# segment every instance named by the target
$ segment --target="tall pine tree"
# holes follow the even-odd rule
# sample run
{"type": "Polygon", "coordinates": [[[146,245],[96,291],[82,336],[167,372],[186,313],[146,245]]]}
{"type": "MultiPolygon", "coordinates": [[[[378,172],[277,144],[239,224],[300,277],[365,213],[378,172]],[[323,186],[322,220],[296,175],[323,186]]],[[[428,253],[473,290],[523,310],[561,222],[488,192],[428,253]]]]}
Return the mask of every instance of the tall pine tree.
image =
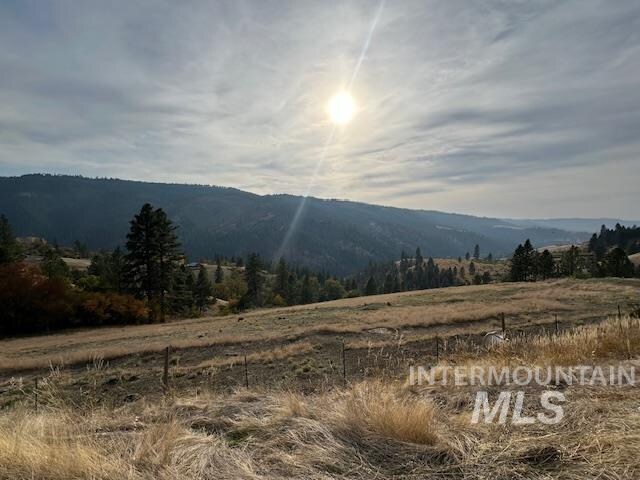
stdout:
{"type": "Polygon", "coordinates": [[[128,252],[125,257],[125,277],[130,290],[138,296],[146,299],[150,306],[154,316],[156,315],[155,308],[159,309],[159,320],[164,321],[166,309],[166,292],[171,288],[179,260],[182,256],[174,227],[164,211],[160,208],[156,209],[147,202],[130,223],[130,231],[127,237],[126,247],[128,252]]]}
{"type": "Polygon", "coordinates": [[[195,304],[198,309],[200,314],[202,314],[207,306],[209,302],[209,297],[213,296],[213,289],[206,270],[204,266],[201,265],[199,269],[198,275],[195,286],[195,304]]]}

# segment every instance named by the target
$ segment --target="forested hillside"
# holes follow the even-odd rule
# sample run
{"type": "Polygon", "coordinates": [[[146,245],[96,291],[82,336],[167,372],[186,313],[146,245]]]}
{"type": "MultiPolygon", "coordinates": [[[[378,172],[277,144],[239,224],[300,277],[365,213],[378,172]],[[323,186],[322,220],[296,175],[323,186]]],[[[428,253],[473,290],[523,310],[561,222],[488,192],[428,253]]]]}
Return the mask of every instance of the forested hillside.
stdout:
{"type": "Polygon", "coordinates": [[[190,259],[213,258],[216,253],[230,256],[258,252],[266,259],[273,258],[280,252],[291,262],[340,274],[351,273],[367,265],[370,260],[392,260],[401,250],[412,251],[419,245],[426,255],[436,257],[459,256],[479,245],[484,253],[492,252],[495,257],[510,253],[517,244],[529,237],[538,244],[573,243],[586,240],[589,236],[551,228],[525,228],[502,220],[422,210],[412,210],[378,206],[354,202],[308,198],[287,243],[281,248],[303,198],[289,195],[262,196],[230,188],[191,185],[165,184],[51,175],[27,175],[0,178],[0,213],[7,215],[18,236],[41,236],[49,241],[70,245],[77,239],[93,249],[112,248],[121,243],[129,227],[128,222],[146,201],[163,208],[179,227],[180,239],[190,259]]]}

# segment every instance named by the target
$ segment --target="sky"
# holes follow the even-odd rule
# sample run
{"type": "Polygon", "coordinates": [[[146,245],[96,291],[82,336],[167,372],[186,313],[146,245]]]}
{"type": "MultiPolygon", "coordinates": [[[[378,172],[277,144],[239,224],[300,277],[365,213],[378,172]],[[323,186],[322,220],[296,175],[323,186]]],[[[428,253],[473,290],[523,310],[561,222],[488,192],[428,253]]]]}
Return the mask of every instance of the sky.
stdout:
{"type": "Polygon", "coordinates": [[[168,182],[226,185],[257,193],[305,194],[402,207],[502,217],[617,217],[635,220],[640,196],[640,4],[637,0],[575,1],[294,1],[96,1],[0,0],[0,176],[42,172],[168,182]],[[358,106],[355,117],[347,125],[335,126],[326,112],[330,97],[346,88],[358,106]]]}

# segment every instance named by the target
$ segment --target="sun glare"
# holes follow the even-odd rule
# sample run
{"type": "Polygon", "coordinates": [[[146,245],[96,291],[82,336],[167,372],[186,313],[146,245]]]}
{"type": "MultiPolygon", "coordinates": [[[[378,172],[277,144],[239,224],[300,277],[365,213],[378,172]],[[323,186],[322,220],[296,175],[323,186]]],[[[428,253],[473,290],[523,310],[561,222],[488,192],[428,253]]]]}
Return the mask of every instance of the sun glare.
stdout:
{"type": "Polygon", "coordinates": [[[328,105],[328,111],[332,122],[339,125],[343,125],[349,123],[355,114],[356,112],[356,106],[353,98],[347,91],[342,91],[332,97],[328,105]]]}

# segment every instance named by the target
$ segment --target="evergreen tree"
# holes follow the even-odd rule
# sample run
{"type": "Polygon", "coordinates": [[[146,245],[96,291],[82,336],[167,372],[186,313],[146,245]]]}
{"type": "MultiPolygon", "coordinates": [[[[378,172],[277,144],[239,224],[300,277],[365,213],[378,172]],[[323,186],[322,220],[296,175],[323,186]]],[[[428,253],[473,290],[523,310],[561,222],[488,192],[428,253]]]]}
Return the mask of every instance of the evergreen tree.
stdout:
{"type": "Polygon", "coordinates": [[[42,272],[50,279],[70,279],[71,273],[69,266],[64,261],[56,249],[48,249],[44,254],[41,265],[42,272]]]}
{"type": "Polygon", "coordinates": [[[553,276],[555,269],[555,263],[552,255],[546,248],[539,257],[538,262],[538,273],[543,280],[550,278],[553,276]]]}
{"type": "Polygon", "coordinates": [[[181,255],[174,227],[164,211],[160,208],[155,209],[147,202],[131,222],[126,245],[128,252],[125,258],[125,277],[130,289],[138,296],[146,299],[150,306],[159,306],[160,321],[164,321],[166,306],[165,296],[167,291],[171,288],[181,255]]]}
{"type": "Polygon", "coordinates": [[[511,281],[534,281],[536,278],[536,274],[538,266],[538,255],[528,238],[524,245],[519,244],[515,251],[510,263],[510,272],[509,274],[511,281]]]}
{"type": "Polygon", "coordinates": [[[468,262],[470,259],[470,253],[468,252],[466,252],[465,257],[465,258],[468,262]]]}
{"type": "Polygon", "coordinates": [[[0,264],[14,262],[20,260],[22,257],[22,250],[15,238],[8,220],[4,215],[0,215],[0,264]]]}
{"type": "Polygon", "coordinates": [[[470,275],[474,276],[476,273],[476,269],[475,264],[472,260],[469,265],[469,271],[470,275]]]}
{"type": "Polygon", "coordinates": [[[427,261],[425,276],[426,278],[426,282],[425,288],[436,288],[440,285],[439,273],[438,268],[434,261],[432,257],[429,257],[427,261]]]}
{"type": "Polygon", "coordinates": [[[407,281],[407,274],[409,267],[409,262],[403,249],[401,253],[400,268],[400,290],[408,290],[407,281]]]}
{"type": "Polygon", "coordinates": [[[201,265],[198,274],[195,286],[195,303],[201,315],[203,313],[208,304],[209,300],[208,300],[213,294],[213,288],[208,276],[207,272],[204,266],[201,265]]]}
{"type": "Polygon", "coordinates": [[[214,282],[218,284],[222,283],[224,279],[224,273],[222,267],[221,260],[218,256],[218,258],[216,262],[216,266],[214,282]]]}
{"type": "Polygon", "coordinates": [[[313,293],[311,287],[311,282],[309,274],[305,274],[302,283],[300,293],[300,303],[305,304],[312,303],[313,299],[313,293]]]}
{"type": "Polygon", "coordinates": [[[424,260],[419,247],[416,250],[415,257],[415,261],[416,267],[421,267],[423,263],[424,260]]]}
{"type": "Polygon", "coordinates": [[[195,287],[192,272],[183,265],[176,269],[171,278],[172,282],[168,295],[168,302],[171,312],[179,315],[186,316],[191,314],[194,304],[194,296],[193,291],[195,287]]]}
{"type": "Polygon", "coordinates": [[[123,292],[125,286],[124,277],[125,264],[123,255],[120,247],[116,247],[112,253],[102,252],[94,255],[88,268],[87,273],[98,278],[98,290],[107,291],[115,291],[119,293],[123,292]]]}
{"type": "Polygon", "coordinates": [[[492,262],[493,260],[493,256],[491,252],[490,252],[487,257],[486,259],[488,262],[492,262]]]}
{"type": "Polygon", "coordinates": [[[606,276],[621,277],[633,277],[635,268],[633,264],[629,259],[625,251],[620,248],[615,248],[608,253],[604,258],[603,263],[603,269],[606,276]]]}
{"type": "Polygon", "coordinates": [[[489,271],[484,271],[482,277],[482,282],[483,284],[487,284],[491,283],[491,276],[489,271]]]}
{"type": "Polygon", "coordinates": [[[262,273],[262,263],[258,254],[252,252],[248,257],[244,274],[247,287],[247,291],[241,304],[245,306],[258,306],[262,305],[262,287],[264,283],[264,279],[262,273]]]}
{"type": "Polygon", "coordinates": [[[370,295],[376,295],[378,292],[378,288],[375,280],[373,276],[371,276],[367,282],[366,284],[365,291],[365,295],[369,296],[370,295]]]}
{"type": "Polygon", "coordinates": [[[285,302],[290,303],[289,278],[289,272],[285,261],[282,257],[277,264],[276,270],[276,274],[274,286],[273,291],[275,295],[279,295],[285,302]]]}
{"type": "Polygon", "coordinates": [[[478,244],[476,244],[474,248],[474,254],[473,256],[477,261],[480,257],[480,248],[478,244]]]}
{"type": "Polygon", "coordinates": [[[563,252],[560,262],[560,268],[563,275],[568,276],[573,276],[577,274],[581,268],[580,259],[580,252],[577,246],[572,245],[567,251],[563,252]]]}

